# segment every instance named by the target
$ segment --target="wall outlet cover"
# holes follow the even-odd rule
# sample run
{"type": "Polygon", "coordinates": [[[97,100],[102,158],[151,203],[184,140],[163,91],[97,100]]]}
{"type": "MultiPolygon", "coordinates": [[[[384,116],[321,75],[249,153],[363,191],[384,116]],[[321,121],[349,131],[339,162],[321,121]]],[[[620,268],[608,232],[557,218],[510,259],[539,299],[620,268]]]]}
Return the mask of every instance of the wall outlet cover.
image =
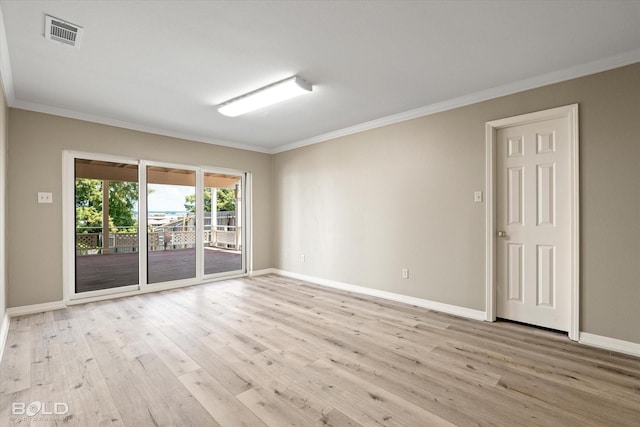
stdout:
{"type": "Polygon", "coordinates": [[[52,194],[51,192],[38,192],[38,203],[42,204],[45,203],[49,203],[47,204],[53,203],[52,194]]]}

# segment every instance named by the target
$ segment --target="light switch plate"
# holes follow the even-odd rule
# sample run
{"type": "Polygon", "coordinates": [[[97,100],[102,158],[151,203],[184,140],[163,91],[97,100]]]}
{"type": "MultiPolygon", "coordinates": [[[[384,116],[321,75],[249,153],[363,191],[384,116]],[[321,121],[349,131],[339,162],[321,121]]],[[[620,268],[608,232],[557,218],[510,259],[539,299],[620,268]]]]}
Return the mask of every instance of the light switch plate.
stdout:
{"type": "Polygon", "coordinates": [[[38,202],[39,204],[46,203],[48,204],[53,203],[52,194],[51,192],[38,192],[38,202]]]}
{"type": "Polygon", "coordinates": [[[482,202],[483,198],[482,197],[482,191],[475,191],[474,196],[474,202],[482,202]]]}

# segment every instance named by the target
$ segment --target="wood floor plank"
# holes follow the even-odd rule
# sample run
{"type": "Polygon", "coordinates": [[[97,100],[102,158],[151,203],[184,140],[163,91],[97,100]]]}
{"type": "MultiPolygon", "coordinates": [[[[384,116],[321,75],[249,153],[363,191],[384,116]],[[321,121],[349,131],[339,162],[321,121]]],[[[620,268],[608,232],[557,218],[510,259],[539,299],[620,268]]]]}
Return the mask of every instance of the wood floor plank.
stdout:
{"type": "Polygon", "coordinates": [[[31,324],[41,317],[41,314],[34,314],[32,315],[25,315],[17,316],[12,318],[9,327],[9,331],[26,331],[30,330],[31,324]]]}
{"type": "Polygon", "coordinates": [[[256,356],[256,363],[260,363],[269,368],[275,376],[288,378],[308,393],[324,400],[329,404],[342,412],[350,418],[363,425],[390,426],[408,426],[398,415],[399,410],[392,410],[388,407],[381,407],[376,399],[367,393],[365,389],[357,388],[350,390],[345,389],[341,384],[336,384],[334,376],[327,376],[324,372],[320,373],[313,369],[308,369],[301,372],[297,367],[293,367],[286,359],[285,353],[278,353],[267,351],[256,356]]]}
{"type": "Polygon", "coordinates": [[[179,377],[184,374],[190,372],[200,369],[200,366],[192,359],[178,346],[153,326],[148,326],[146,333],[142,335],[142,338],[171,371],[175,375],[179,377]]]}
{"type": "Polygon", "coordinates": [[[181,386],[178,380],[153,352],[141,355],[132,360],[125,356],[115,339],[104,329],[83,327],[87,340],[92,349],[94,359],[98,362],[112,396],[125,424],[133,426],[180,425],[207,425],[214,421],[200,404],[181,386]]]}
{"type": "MultiPolygon", "coordinates": [[[[471,357],[478,361],[485,361],[494,366],[496,372],[503,372],[506,366],[517,371],[528,373],[563,384],[570,384],[577,389],[590,390],[598,392],[607,390],[609,397],[615,396],[620,399],[626,400],[625,395],[633,394],[633,390],[640,382],[640,377],[620,367],[615,373],[592,366],[583,361],[568,360],[564,357],[552,356],[546,352],[536,352],[534,348],[527,345],[508,344],[493,341],[489,335],[480,340],[477,336],[457,335],[453,331],[452,336],[457,337],[459,344],[455,349],[458,353],[465,352],[467,357],[471,357]],[[493,349],[479,350],[486,346],[487,340],[494,343],[493,349]]],[[[635,401],[635,397],[631,396],[632,401],[635,401]]],[[[446,347],[441,346],[438,351],[446,347]]],[[[452,346],[448,346],[450,351],[452,346]]]]}
{"type": "MultiPolygon", "coordinates": [[[[191,330],[178,327],[173,324],[164,322],[161,313],[152,308],[153,315],[149,314],[152,319],[155,327],[174,343],[198,365],[221,384],[230,392],[234,395],[238,394],[251,388],[252,384],[243,373],[230,369],[226,362],[211,352],[206,345],[199,341],[198,337],[207,336],[208,334],[200,334],[204,330],[195,323],[187,320],[185,323],[192,326],[196,326],[197,332],[196,336],[191,336],[191,330]],[[160,321],[156,320],[160,317],[160,321]]],[[[180,324],[185,320],[181,317],[180,324]]]]}
{"type": "Polygon", "coordinates": [[[271,427],[283,427],[287,426],[296,427],[304,427],[314,422],[306,418],[291,408],[283,404],[278,398],[268,391],[260,387],[256,387],[246,391],[237,396],[240,401],[253,412],[267,425],[271,427]]]}
{"type": "MultiPolygon", "coordinates": [[[[261,390],[259,394],[268,393],[273,394],[272,398],[277,399],[279,407],[289,407],[290,410],[298,412],[301,417],[307,419],[307,425],[322,418],[334,408],[321,397],[299,386],[296,382],[285,376],[273,376],[273,370],[267,365],[255,362],[258,355],[248,357],[231,346],[215,347],[215,353],[227,360],[239,370],[247,373],[252,380],[253,387],[261,390]]],[[[300,357],[296,354],[283,350],[278,355],[287,354],[287,359],[300,357]]],[[[297,368],[301,369],[300,374],[304,372],[303,365],[295,364],[297,368]]]]}
{"type": "Polygon", "coordinates": [[[409,402],[364,379],[345,370],[335,368],[335,366],[324,360],[318,360],[308,367],[316,369],[319,374],[328,376],[335,382],[354,394],[363,396],[363,400],[366,400],[367,394],[371,401],[369,407],[376,405],[383,406],[388,412],[393,407],[394,416],[399,418],[409,425],[425,424],[435,426],[453,426],[453,424],[436,415],[431,412],[409,402]]]}
{"type": "Polygon", "coordinates": [[[232,345],[237,346],[243,351],[250,355],[264,351],[267,348],[259,342],[247,336],[238,328],[234,328],[220,321],[221,314],[208,312],[209,305],[205,304],[205,310],[195,310],[183,301],[177,298],[172,294],[172,301],[179,301],[177,307],[179,307],[179,315],[191,320],[201,326],[204,330],[208,331],[208,335],[201,338],[213,341],[218,341],[222,342],[226,345],[232,345]]]}
{"type": "Polygon", "coordinates": [[[477,322],[410,305],[323,287],[272,274],[118,299],[70,306],[62,310],[12,318],[0,369],[0,420],[29,425],[138,426],[415,426],[446,425],[469,426],[640,426],[640,359],[578,344],[561,334],[507,322],[477,322]],[[68,417],[45,421],[27,417],[12,419],[11,407],[14,402],[61,401],[70,405],[68,417]]]}
{"type": "Polygon", "coordinates": [[[264,426],[265,424],[224,387],[202,369],[200,369],[182,375],[178,378],[215,420],[217,424],[224,426],[264,426]]]}
{"type": "Polygon", "coordinates": [[[78,320],[71,317],[65,317],[66,320],[56,321],[58,334],[62,339],[62,353],[66,355],[74,354],[74,357],[63,357],[65,377],[70,399],[69,409],[74,418],[78,420],[89,420],[97,425],[104,426],[123,426],[122,418],[115,404],[102,372],[93,356],[92,350],[86,341],[78,320]]]}
{"type": "Polygon", "coordinates": [[[263,381],[259,385],[237,397],[245,402],[252,401],[252,406],[255,401],[247,395],[259,396],[261,402],[268,402],[270,405],[252,409],[255,413],[269,414],[265,417],[260,416],[269,425],[298,425],[305,426],[314,424],[334,408],[315,395],[308,393],[294,382],[285,378],[271,378],[267,381],[263,381]],[[265,413],[263,409],[268,409],[265,413]]]}
{"type": "Polygon", "coordinates": [[[551,385],[542,379],[527,375],[521,375],[505,374],[497,385],[506,389],[515,391],[522,395],[529,396],[538,401],[561,408],[581,406],[582,415],[591,420],[597,425],[608,425],[613,418],[618,417],[629,422],[618,422],[617,426],[637,426],[640,421],[640,414],[637,408],[626,408],[616,402],[611,401],[600,396],[567,387],[559,387],[555,384],[551,385]],[[532,378],[535,378],[535,385],[532,385],[532,378]]]}
{"type": "Polygon", "coordinates": [[[350,418],[340,411],[336,409],[333,409],[318,420],[315,425],[317,427],[362,427],[362,425],[350,418]]]}
{"type": "MultiPolygon", "coordinates": [[[[486,411],[491,409],[484,407],[480,408],[472,416],[466,413],[465,408],[473,404],[476,399],[476,393],[465,390],[457,389],[431,378],[420,377],[412,373],[406,374],[368,365],[362,360],[355,360],[343,354],[327,353],[323,359],[382,388],[439,416],[450,421],[459,426],[473,426],[482,425],[476,421],[486,411]]],[[[511,413],[503,413],[503,419],[506,423],[510,419],[511,413]]]]}
{"type": "MultiPolygon", "coordinates": [[[[50,410],[55,403],[65,403],[71,408],[75,406],[71,394],[71,389],[64,365],[65,353],[61,347],[64,337],[55,323],[52,312],[43,313],[47,317],[32,325],[31,335],[32,345],[32,357],[31,380],[32,386],[29,390],[30,394],[29,402],[36,401],[42,402],[45,408],[48,404],[50,410]]],[[[69,413],[68,417],[60,416],[67,425],[79,425],[79,419],[69,413]]],[[[43,416],[39,412],[36,417],[43,416]]]]}
{"type": "Polygon", "coordinates": [[[31,353],[31,332],[30,328],[25,330],[22,326],[21,329],[11,330],[6,340],[2,363],[2,370],[0,370],[0,395],[7,395],[28,389],[31,385],[31,368],[32,364],[31,353]]]}

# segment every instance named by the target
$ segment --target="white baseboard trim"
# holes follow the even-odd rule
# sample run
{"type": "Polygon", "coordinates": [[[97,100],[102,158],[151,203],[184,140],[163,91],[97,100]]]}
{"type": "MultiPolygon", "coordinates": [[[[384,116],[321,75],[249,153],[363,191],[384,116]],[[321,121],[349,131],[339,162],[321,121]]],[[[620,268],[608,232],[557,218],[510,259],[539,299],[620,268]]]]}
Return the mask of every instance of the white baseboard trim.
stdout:
{"type": "Polygon", "coordinates": [[[8,317],[14,317],[19,316],[39,313],[56,310],[63,309],[68,305],[63,301],[56,301],[52,302],[23,306],[7,308],[7,313],[8,317]]]}
{"type": "Polygon", "coordinates": [[[2,320],[2,324],[0,326],[0,362],[3,356],[5,347],[7,340],[9,330],[10,320],[9,314],[5,312],[2,320]]]}
{"type": "Polygon", "coordinates": [[[249,277],[261,276],[263,275],[272,274],[276,274],[278,270],[273,268],[268,268],[266,269],[250,271],[249,273],[249,277]]]}
{"type": "Polygon", "coordinates": [[[484,321],[486,320],[486,313],[483,311],[447,304],[390,292],[329,280],[292,272],[277,269],[273,269],[272,273],[292,278],[309,282],[323,286],[385,299],[429,309],[470,319],[484,321]]]}
{"type": "Polygon", "coordinates": [[[640,357],[640,343],[636,343],[597,335],[584,332],[580,332],[579,337],[579,343],[608,350],[623,353],[634,356],[640,357]]]}

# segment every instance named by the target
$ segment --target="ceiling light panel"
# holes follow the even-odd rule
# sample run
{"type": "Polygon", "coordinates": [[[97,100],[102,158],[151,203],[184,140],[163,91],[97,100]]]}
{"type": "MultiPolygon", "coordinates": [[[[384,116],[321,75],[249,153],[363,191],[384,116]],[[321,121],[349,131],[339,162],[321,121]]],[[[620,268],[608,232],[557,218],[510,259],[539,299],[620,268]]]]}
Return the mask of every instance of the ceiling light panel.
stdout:
{"type": "Polygon", "coordinates": [[[275,104],[312,91],[313,86],[297,76],[293,76],[232,99],[219,105],[218,110],[221,114],[232,117],[247,113],[264,107],[275,104]]]}

